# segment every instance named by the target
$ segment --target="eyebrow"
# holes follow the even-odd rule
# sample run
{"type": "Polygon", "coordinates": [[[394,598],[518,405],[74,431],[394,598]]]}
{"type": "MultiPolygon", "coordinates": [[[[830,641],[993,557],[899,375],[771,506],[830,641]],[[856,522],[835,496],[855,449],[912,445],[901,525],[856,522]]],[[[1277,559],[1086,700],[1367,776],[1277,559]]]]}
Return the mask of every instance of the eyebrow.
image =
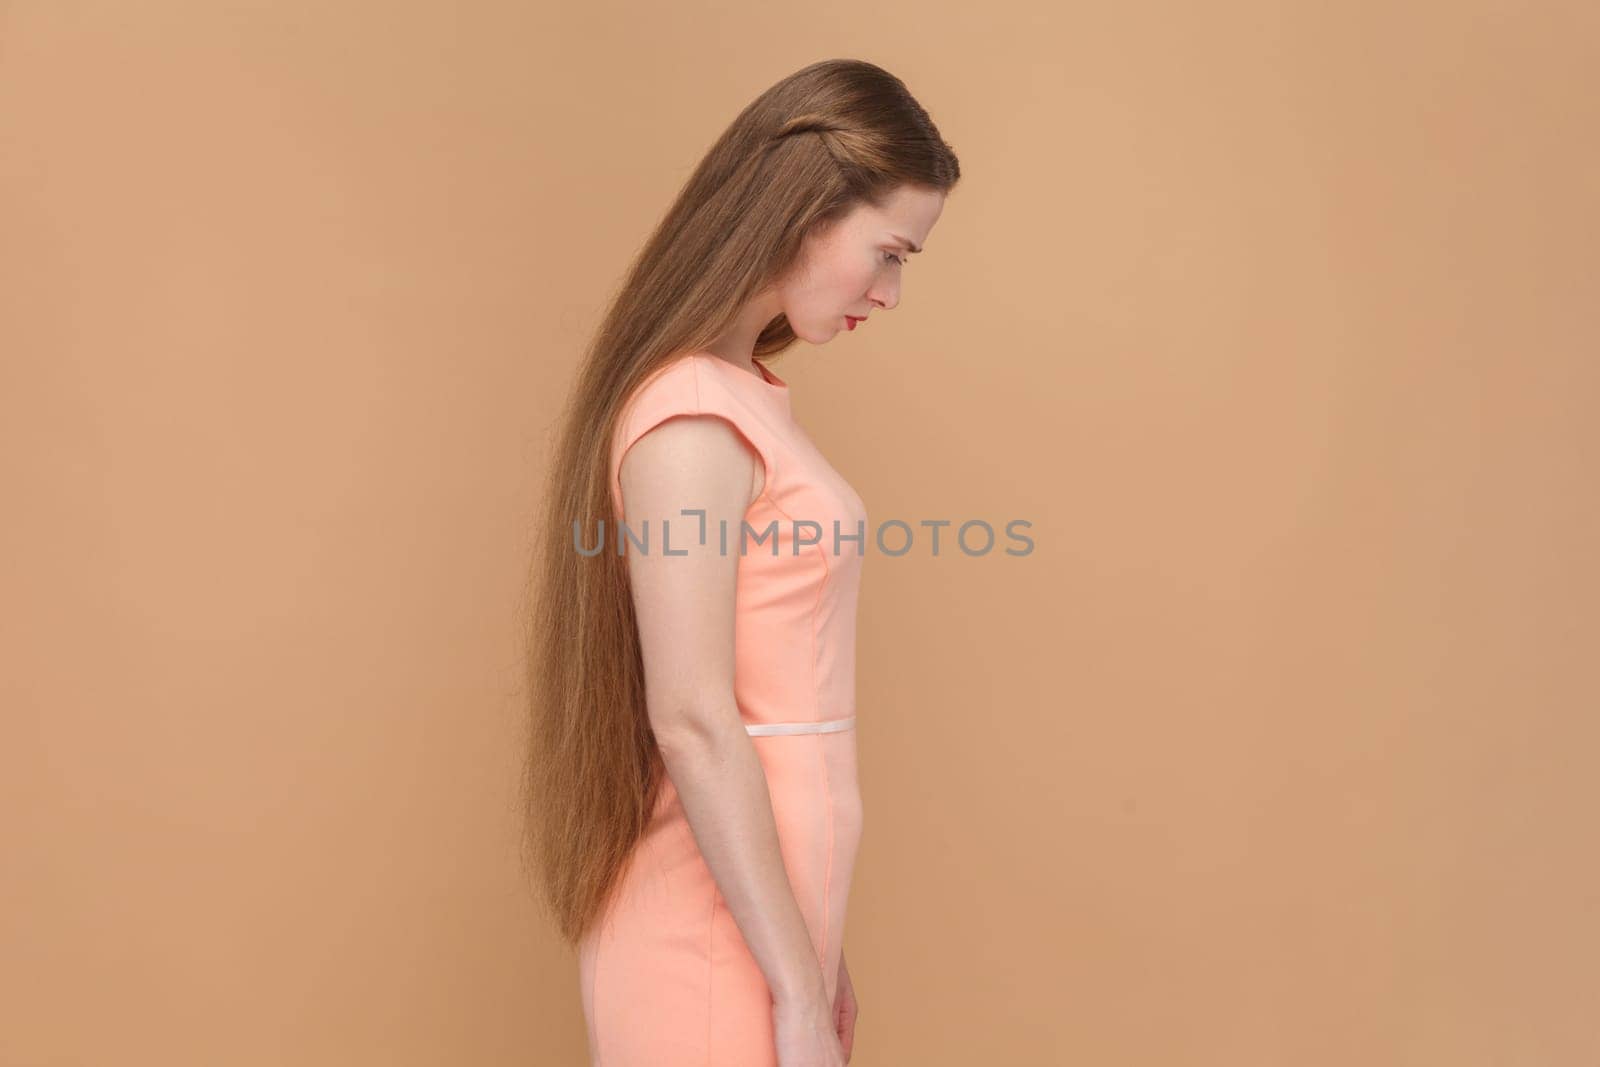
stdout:
{"type": "Polygon", "coordinates": [[[919,253],[923,251],[922,247],[914,244],[908,240],[896,234],[891,233],[889,236],[903,245],[913,253],[919,253]]]}

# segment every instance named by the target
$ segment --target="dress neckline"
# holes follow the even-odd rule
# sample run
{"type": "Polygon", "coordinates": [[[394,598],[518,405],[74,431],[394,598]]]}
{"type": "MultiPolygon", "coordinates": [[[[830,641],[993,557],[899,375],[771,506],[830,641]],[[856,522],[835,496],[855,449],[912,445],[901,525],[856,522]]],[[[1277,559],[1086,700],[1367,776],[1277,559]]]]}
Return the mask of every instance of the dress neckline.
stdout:
{"type": "Polygon", "coordinates": [[[765,364],[760,361],[753,361],[758,371],[766,382],[771,385],[780,390],[787,390],[788,386],[786,382],[773,373],[765,364]]]}
{"type": "Polygon", "coordinates": [[[787,382],[775,374],[759,360],[752,361],[757,373],[751,374],[727,359],[708,351],[702,351],[697,354],[720,364],[730,372],[746,378],[753,378],[772,395],[787,399],[789,388],[787,382]]]}

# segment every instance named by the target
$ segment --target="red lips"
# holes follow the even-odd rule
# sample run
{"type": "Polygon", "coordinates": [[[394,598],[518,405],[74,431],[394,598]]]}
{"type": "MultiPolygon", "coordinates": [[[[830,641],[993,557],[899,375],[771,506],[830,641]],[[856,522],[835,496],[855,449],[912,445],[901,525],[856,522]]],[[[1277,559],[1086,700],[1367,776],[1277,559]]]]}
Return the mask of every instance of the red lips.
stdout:
{"type": "Polygon", "coordinates": [[[854,330],[859,322],[865,321],[864,317],[859,319],[852,316],[846,315],[847,329],[854,330]]]}

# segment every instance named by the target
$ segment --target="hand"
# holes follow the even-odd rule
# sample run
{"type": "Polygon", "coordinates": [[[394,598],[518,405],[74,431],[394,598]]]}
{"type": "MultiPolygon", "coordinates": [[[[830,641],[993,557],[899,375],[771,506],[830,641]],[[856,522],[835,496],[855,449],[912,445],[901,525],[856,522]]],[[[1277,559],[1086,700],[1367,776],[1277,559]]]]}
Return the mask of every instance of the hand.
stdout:
{"type": "Polygon", "coordinates": [[[833,1015],[835,1023],[835,1028],[846,1063],[850,1061],[853,1045],[855,1024],[858,1013],[858,1005],[843,954],[841,953],[833,1015]]]}
{"type": "Polygon", "coordinates": [[[779,1067],[844,1067],[846,1060],[819,982],[817,996],[808,996],[801,1000],[775,1002],[773,1010],[775,1045],[779,1067]]]}

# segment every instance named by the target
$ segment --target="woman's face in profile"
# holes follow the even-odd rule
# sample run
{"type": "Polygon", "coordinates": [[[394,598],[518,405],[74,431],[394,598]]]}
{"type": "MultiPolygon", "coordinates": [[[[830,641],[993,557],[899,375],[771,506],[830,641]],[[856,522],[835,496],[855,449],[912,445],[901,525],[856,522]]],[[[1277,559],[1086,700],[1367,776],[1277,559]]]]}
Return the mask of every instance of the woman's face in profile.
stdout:
{"type": "Polygon", "coordinates": [[[820,345],[851,326],[847,318],[864,319],[876,309],[889,310],[898,305],[906,260],[923,246],[944,206],[944,193],[903,186],[890,194],[881,208],[862,204],[826,231],[808,236],[797,265],[776,288],[779,304],[797,338],[820,345]]]}

